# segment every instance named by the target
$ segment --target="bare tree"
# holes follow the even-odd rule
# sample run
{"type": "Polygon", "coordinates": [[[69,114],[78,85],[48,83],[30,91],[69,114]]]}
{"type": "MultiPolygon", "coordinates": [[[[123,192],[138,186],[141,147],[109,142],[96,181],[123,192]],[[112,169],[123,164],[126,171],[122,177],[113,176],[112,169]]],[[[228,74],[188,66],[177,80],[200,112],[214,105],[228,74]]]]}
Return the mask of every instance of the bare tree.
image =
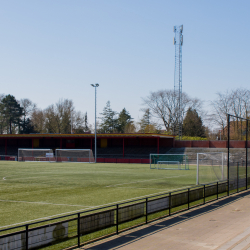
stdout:
{"type": "Polygon", "coordinates": [[[231,92],[230,99],[231,106],[234,115],[240,117],[246,117],[247,115],[247,110],[249,110],[250,106],[250,92],[249,90],[240,88],[241,89],[237,89],[231,92]]]}
{"type": "Polygon", "coordinates": [[[227,123],[227,114],[230,113],[231,109],[231,104],[230,95],[227,91],[225,94],[219,93],[217,93],[217,98],[215,101],[211,102],[211,104],[213,108],[213,112],[210,116],[212,121],[216,122],[214,123],[220,126],[223,132],[223,138],[224,136],[224,129],[227,123]]]}
{"type": "Polygon", "coordinates": [[[21,132],[19,133],[26,133],[35,132],[34,130],[34,126],[32,124],[31,120],[31,116],[32,112],[36,109],[36,104],[35,104],[30,100],[26,98],[25,99],[21,99],[19,103],[20,103],[20,105],[23,109],[23,115],[21,123],[20,121],[21,128],[21,132]]]}
{"type": "Polygon", "coordinates": [[[26,119],[26,117],[31,115],[31,114],[36,108],[36,104],[34,103],[29,99],[25,98],[26,99],[21,99],[20,102],[20,104],[23,109],[24,116],[26,119]]]}
{"type": "Polygon", "coordinates": [[[63,133],[67,134],[71,133],[71,128],[74,133],[80,133],[89,132],[91,129],[91,125],[88,125],[87,117],[87,113],[83,114],[81,111],[76,111],[72,100],[64,99],[59,101],[55,104],[49,106],[44,110],[37,109],[33,110],[31,116],[32,124],[35,130],[39,133],[63,133]]]}
{"type": "Polygon", "coordinates": [[[45,126],[46,116],[44,111],[40,109],[37,109],[33,110],[33,111],[31,115],[31,120],[33,125],[36,132],[41,133],[45,133],[47,132],[45,126]]]}
{"type": "Polygon", "coordinates": [[[64,100],[60,100],[54,105],[50,105],[45,111],[45,117],[46,115],[45,123],[45,127],[48,133],[70,133],[71,131],[71,118],[75,112],[74,110],[73,101],[71,100],[66,99],[64,100]]]}
{"type": "Polygon", "coordinates": [[[211,115],[210,114],[210,119],[221,128],[224,137],[224,130],[227,125],[227,114],[231,114],[240,117],[247,117],[247,113],[250,108],[250,90],[240,88],[235,90],[227,91],[224,93],[217,93],[217,99],[211,102],[211,107],[212,105],[213,111],[211,115]]]}
{"type": "MultiPolygon", "coordinates": [[[[176,97],[175,94],[174,90],[162,90],[155,92],[151,92],[150,95],[145,98],[143,98],[143,105],[145,106],[145,110],[149,109],[152,115],[153,116],[161,120],[163,124],[167,131],[168,132],[173,132],[177,124],[177,108],[175,104],[176,97]]],[[[191,107],[192,109],[196,109],[198,113],[202,108],[202,102],[198,99],[193,99],[189,97],[186,93],[182,93],[182,109],[181,111],[182,115],[181,119],[183,120],[183,118],[188,108],[191,107]]]]}
{"type": "Polygon", "coordinates": [[[55,107],[53,104],[44,110],[45,116],[45,127],[46,133],[60,133],[60,127],[58,123],[58,118],[56,112],[55,107]]]}

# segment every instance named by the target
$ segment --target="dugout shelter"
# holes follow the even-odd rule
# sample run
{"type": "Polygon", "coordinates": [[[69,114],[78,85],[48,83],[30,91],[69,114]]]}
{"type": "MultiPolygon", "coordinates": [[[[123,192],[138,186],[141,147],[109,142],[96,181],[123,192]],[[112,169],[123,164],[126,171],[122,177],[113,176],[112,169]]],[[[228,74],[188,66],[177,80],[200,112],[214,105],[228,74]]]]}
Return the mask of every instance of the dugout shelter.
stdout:
{"type": "MultiPolygon", "coordinates": [[[[97,150],[98,158],[102,157],[135,158],[148,158],[150,153],[165,153],[170,148],[174,147],[174,140],[175,136],[156,134],[141,134],[97,134],[97,150]]],[[[94,153],[95,134],[2,134],[0,137],[0,154],[7,155],[18,155],[18,148],[49,148],[54,150],[59,149],[92,149],[94,153]]]]}

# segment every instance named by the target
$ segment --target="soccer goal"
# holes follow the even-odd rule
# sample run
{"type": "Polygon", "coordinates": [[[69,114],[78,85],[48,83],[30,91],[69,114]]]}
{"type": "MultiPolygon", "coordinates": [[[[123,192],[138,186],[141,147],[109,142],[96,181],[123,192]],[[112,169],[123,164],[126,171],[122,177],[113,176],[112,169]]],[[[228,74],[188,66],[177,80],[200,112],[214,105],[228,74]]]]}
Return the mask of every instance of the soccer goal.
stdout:
{"type": "Polygon", "coordinates": [[[93,153],[91,149],[56,149],[56,161],[59,162],[78,162],[85,163],[83,162],[90,163],[95,162],[93,155],[93,153]]]}
{"type": "Polygon", "coordinates": [[[53,150],[51,149],[35,149],[19,148],[18,151],[18,161],[31,161],[35,162],[42,161],[46,161],[50,162],[55,161],[55,156],[54,158],[53,150]]]}
{"type": "Polygon", "coordinates": [[[223,152],[212,152],[208,153],[197,153],[197,171],[196,184],[204,184],[227,180],[227,154],[223,152]]]}
{"type": "Polygon", "coordinates": [[[150,168],[153,169],[160,169],[179,170],[187,170],[189,169],[188,156],[185,154],[150,154],[150,168]]]}

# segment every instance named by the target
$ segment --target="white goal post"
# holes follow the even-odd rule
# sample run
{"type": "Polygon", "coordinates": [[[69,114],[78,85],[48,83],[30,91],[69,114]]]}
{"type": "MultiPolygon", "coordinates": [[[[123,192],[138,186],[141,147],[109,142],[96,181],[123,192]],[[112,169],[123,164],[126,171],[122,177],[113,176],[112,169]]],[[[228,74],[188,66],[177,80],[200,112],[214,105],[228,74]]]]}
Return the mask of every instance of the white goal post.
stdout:
{"type": "Polygon", "coordinates": [[[18,151],[18,161],[31,161],[35,162],[42,161],[49,161],[47,162],[55,161],[55,156],[54,158],[53,150],[51,149],[39,149],[23,148],[19,148],[18,151]]]}
{"type": "Polygon", "coordinates": [[[56,162],[70,162],[91,163],[95,162],[93,155],[93,153],[91,149],[56,149],[56,153],[55,158],[56,158],[56,162]]]}
{"type": "Polygon", "coordinates": [[[223,152],[211,152],[209,153],[197,153],[197,170],[196,183],[197,185],[202,184],[206,184],[220,181],[227,180],[227,154],[223,152]]]}
{"type": "Polygon", "coordinates": [[[150,154],[150,169],[155,169],[182,170],[187,170],[189,169],[188,156],[185,154],[150,154]]]}

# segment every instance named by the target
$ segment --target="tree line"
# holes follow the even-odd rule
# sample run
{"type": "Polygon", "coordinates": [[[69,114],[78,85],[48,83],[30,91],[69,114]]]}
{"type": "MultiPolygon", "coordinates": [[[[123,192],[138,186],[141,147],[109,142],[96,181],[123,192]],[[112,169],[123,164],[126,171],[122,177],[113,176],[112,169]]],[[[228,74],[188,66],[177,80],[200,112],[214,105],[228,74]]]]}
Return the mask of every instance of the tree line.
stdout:
{"type": "MultiPolygon", "coordinates": [[[[241,88],[228,91],[222,93],[217,92],[215,100],[209,103],[210,109],[209,113],[203,109],[203,101],[197,98],[191,98],[185,93],[182,94],[182,108],[181,112],[182,116],[181,119],[182,121],[183,135],[191,136],[208,137],[208,138],[212,136],[211,130],[208,126],[204,126],[204,121],[212,127],[217,127],[222,133],[223,138],[225,138],[225,129],[227,125],[227,114],[231,114],[235,116],[247,118],[249,119],[248,110],[250,110],[250,90],[241,88]]],[[[163,124],[167,133],[172,134],[176,131],[177,123],[178,120],[175,102],[176,98],[175,94],[173,90],[163,90],[161,91],[151,92],[150,95],[143,99],[144,106],[148,109],[155,118],[163,124]]]]}
{"type": "MultiPolygon", "coordinates": [[[[51,133],[59,133],[63,134],[74,133],[87,133],[94,132],[93,126],[89,123],[87,114],[76,110],[72,100],[63,99],[54,104],[50,105],[45,109],[38,108],[37,105],[27,98],[18,100],[12,95],[0,95],[0,134],[7,134],[51,133]]],[[[143,114],[140,120],[136,122],[125,107],[119,112],[112,109],[110,101],[107,101],[106,105],[98,118],[97,133],[161,133],[174,134],[177,130],[178,122],[175,91],[171,90],[162,90],[151,92],[147,97],[142,98],[143,114]]],[[[211,137],[211,132],[209,128],[204,125],[204,121],[220,129],[223,137],[227,121],[227,113],[242,117],[249,117],[247,111],[250,110],[250,90],[240,88],[238,89],[216,94],[216,99],[210,102],[210,113],[206,113],[203,108],[203,101],[197,98],[192,98],[185,93],[182,93],[182,108],[181,112],[182,130],[184,136],[211,137]]]]}
{"type": "Polygon", "coordinates": [[[49,106],[43,110],[37,107],[37,105],[30,100],[26,98],[26,99],[17,100],[14,96],[9,94],[10,95],[0,95],[0,134],[19,134],[42,133],[70,133],[73,128],[75,133],[83,133],[91,131],[88,122],[87,113],[83,113],[75,110],[72,100],[64,99],[66,100],[60,100],[55,104],[49,106]]]}

